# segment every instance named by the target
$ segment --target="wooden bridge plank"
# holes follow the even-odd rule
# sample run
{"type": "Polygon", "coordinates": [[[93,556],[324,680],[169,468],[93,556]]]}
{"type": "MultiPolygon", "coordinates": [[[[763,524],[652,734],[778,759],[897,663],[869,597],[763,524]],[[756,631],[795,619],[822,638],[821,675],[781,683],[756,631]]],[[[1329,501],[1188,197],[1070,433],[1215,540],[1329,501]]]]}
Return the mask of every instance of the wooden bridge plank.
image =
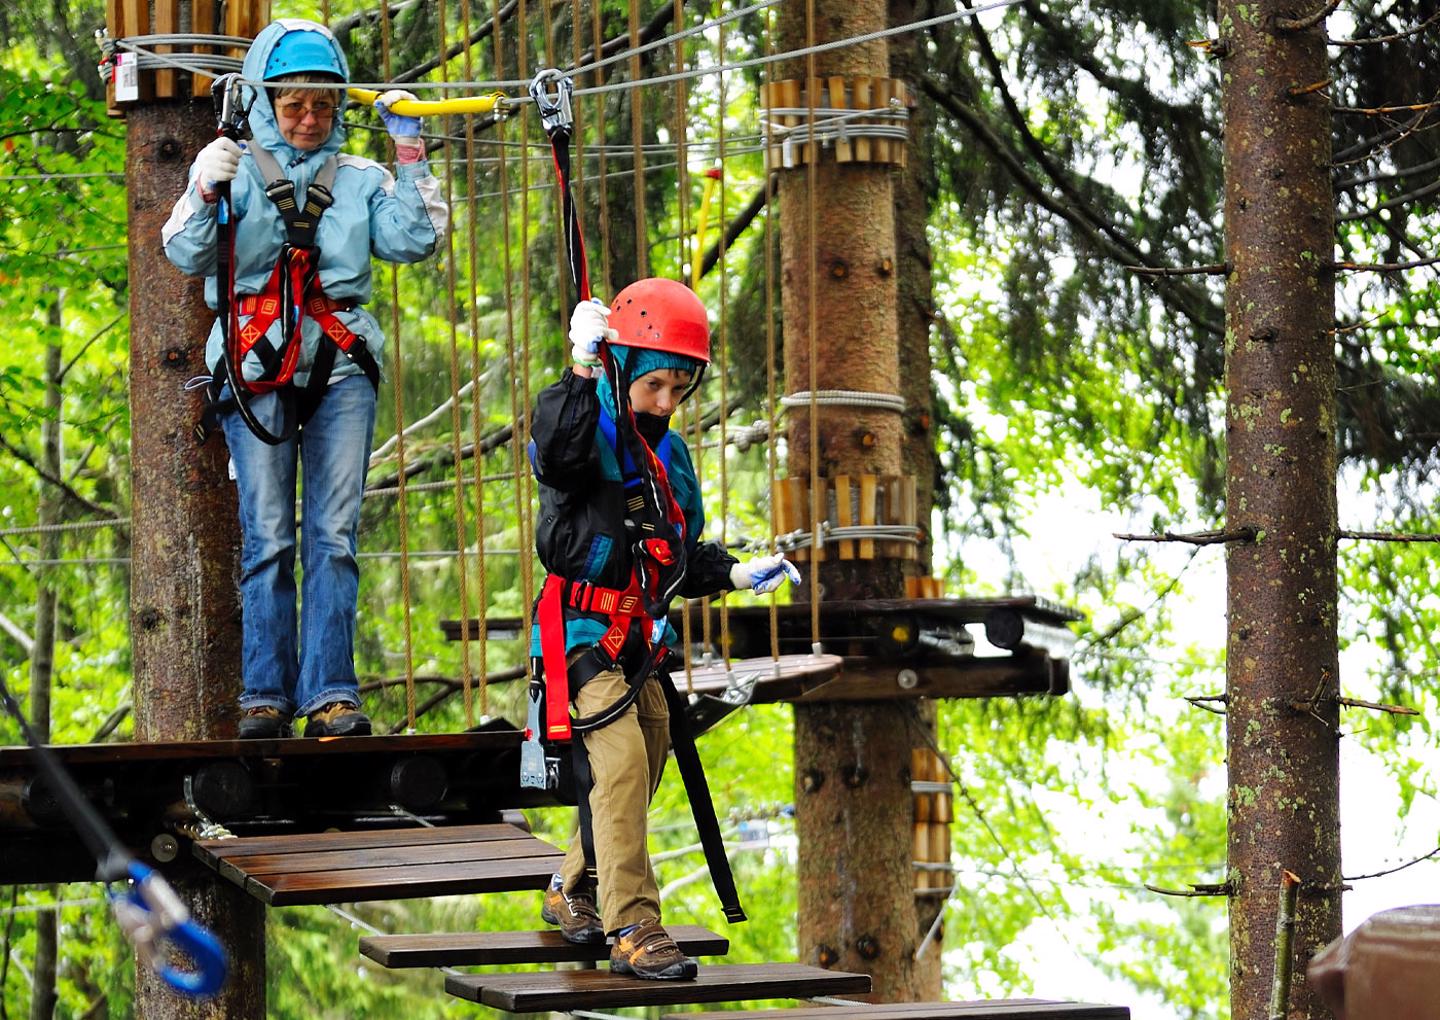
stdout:
{"type": "Polygon", "coordinates": [[[415,846],[463,841],[470,842],[532,838],[515,826],[503,822],[469,826],[447,826],[367,830],[246,837],[233,839],[199,841],[194,844],[196,855],[205,860],[221,860],[288,852],[340,851],[387,847],[415,846]]]}
{"type": "Polygon", "coordinates": [[[866,994],[870,989],[870,976],[829,971],[801,964],[762,964],[700,967],[695,981],[648,981],[604,970],[510,974],[448,975],[445,990],[456,996],[513,1012],[567,1011],[579,1008],[590,1009],[780,998],[797,998],[825,995],[866,994]]]}
{"type": "Polygon", "coordinates": [[[354,869],[337,872],[271,876],[263,881],[246,877],[245,889],[271,906],[317,904],[384,899],[395,899],[544,888],[563,859],[563,854],[556,852],[543,856],[530,856],[513,860],[487,860],[404,868],[354,869]]]}
{"type": "MultiPolygon", "coordinates": [[[[439,933],[361,937],[359,947],[363,955],[389,968],[496,965],[597,961],[608,958],[609,944],[581,945],[566,941],[557,930],[528,931],[439,933]]],[[[728,939],[700,926],[678,925],[667,929],[685,954],[692,956],[720,956],[729,951],[728,939]]]]}
{"type": "Polygon", "coordinates": [[[233,881],[236,874],[263,880],[272,876],[393,867],[405,867],[486,860],[499,860],[533,856],[549,845],[530,837],[522,839],[427,844],[419,846],[390,847],[308,853],[283,853],[237,858],[220,862],[220,873],[233,881]]]}
{"type": "Polygon", "coordinates": [[[1129,1020],[1130,1010],[1122,1006],[1035,999],[1012,999],[984,1001],[883,1003],[848,1006],[809,1007],[784,1010],[697,1012],[666,1015],[662,1020],[945,1020],[950,1017],[959,1020],[1129,1020]]]}

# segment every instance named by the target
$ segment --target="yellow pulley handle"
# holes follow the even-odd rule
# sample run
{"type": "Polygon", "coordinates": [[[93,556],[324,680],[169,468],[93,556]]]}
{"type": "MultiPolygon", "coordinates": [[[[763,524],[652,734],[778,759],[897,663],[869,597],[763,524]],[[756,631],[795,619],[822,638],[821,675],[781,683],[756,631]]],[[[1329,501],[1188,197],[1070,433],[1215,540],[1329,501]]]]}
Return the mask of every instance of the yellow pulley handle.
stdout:
{"type": "Polygon", "coordinates": [[[696,226],[691,268],[692,272],[691,289],[698,292],[700,283],[703,246],[707,231],[709,215],[714,191],[721,179],[722,173],[720,167],[713,167],[705,171],[705,180],[700,208],[696,226]]]}
{"type": "MultiPolygon", "coordinates": [[[[501,114],[506,113],[507,98],[501,91],[482,96],[462,97],[432,101],[416,100],[403,100],[388,106],[389,111],[399,116],[422,117],[449,114],[486,114],[494,112],[501,114]]],[[[350,87],[347,91],[351,100],[372,107],[382,93],[372,90],[350,87]]]]}

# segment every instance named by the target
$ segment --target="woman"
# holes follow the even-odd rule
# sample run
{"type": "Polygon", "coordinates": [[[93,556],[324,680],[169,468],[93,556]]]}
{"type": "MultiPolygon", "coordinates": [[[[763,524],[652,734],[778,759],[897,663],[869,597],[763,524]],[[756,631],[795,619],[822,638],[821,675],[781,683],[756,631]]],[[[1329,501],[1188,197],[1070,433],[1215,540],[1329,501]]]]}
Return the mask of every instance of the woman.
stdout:
{"type": "Polygon", "coordinates": [[[284,18],[266,27],[254,41],[243,64],[243,79],[263,82],[247,115],[253,138],[244,146],[222,136],[202,149],[163,233],[166,254],[182,272],[206,276],[206,298],[213,309],[227,281],[216,279],[218,186],[228,181],[234,238],[234,320],[247,351],[236,370],[226,356],[223,326],[218,316],[207,345],[207,363],[227,385],[214,409],[226,437],[238,491],[243,544],[240,583],[243,607],[241,738],[288,737],[292,717],[307,716],[305,736],[364,735],[372,728],[361,708],[353,652],[358,586],[356,535],[374,424],[384,337],[376,320],[361,307],[371,296],[371,256],[408,264],[432,255],[448,227],[448,212],[427,162],[418,119],[390,114],[388,106],[413,95],[393,89],[375,103],[396,145],[395,175],[374,161],[341,152],[348,64],[331,31],[311,21],[284,18]],[[303,478],[300,549],[303,584],[298,600],[295,576],[297,467],[303,478]],[[232,398],[235,374],[245,378],[250,423],[232,398]],[[293,379],[284,383],[280,354],[294,350],[293,379]],[[300,406],[298,429],[286,426],[286,403],[300,406]]]}

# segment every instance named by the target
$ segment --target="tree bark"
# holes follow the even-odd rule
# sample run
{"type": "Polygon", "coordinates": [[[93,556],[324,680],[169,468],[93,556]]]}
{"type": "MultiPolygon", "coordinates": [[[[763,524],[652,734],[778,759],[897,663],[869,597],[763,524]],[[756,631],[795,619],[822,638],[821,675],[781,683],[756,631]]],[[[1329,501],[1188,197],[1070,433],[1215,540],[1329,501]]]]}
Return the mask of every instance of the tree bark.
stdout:
{"type": "MultiPolygon", "coordinates": [[[[37,740],[48,743],[51,736],[51,707],[58,598],[56,583],[59,566],[48,563],[36,566],[36,614],[34,640],[30,662],[30,723],[37,740]]],[[[41,465],[50,478],[63,478],[61,374],[64,350],[58,338],[63,327],[63,294],[57,293],[48,320],[58,339],[47,345],[45,360],[45,404],[48,416],[41,429],[41,465]]],[[[45,910],[36,914],[36,941],[29,1020],[51,1020],[57,1002],[58,912],[45,910]]],[[[36,522],[43,528],[58,523],[64,496],[51,485],[42,481],[36,522]]],[[[40,558],[49,562],[60,558],[60,539],[58,531],[42,532],[39,539],[40,558]]],[[[58,901],[58,886],[48,886],[52,900],[58,901]]]]}
{"type": "MultiPolygon", "coordinates": [[[[915,476],[917,519],[924,531],[917,559],[905,565],[917,576],[929,576],[932,572],[930,524],[934,502],[937,463],[934,446],[933,419],[934,402],[930,334],[936,318],[932,252],[928,237],[928,222],[939,187],[927,149],[934,132],[935,116],[933,103],[916,102],[909,111],[912,150],[906,166],[894,175],[898,353],[901,366],[899,393],[905,398],[906,411],[902,420],[901,453],[902,473],[915,476]]],[[[926,63],[926,34],[913,32],[891,38],[889,48],[890,77],[906,82],[911,99],[920,95],[919,80],[926,63]]],[[[920,999],[930,1000],[943,998],[943,920],[935,938],[916,963],[915,984],[920,999]]],[[[936,14],[935,0],[888,0],[888,19],[891,26],[913,23],[936,14]]],[[[916,899],[916,932],[922,940],[947,902],[938,898],[916,899]]],[[[937,736],[936,703],[927,700],[918,704],[918,723],[933,740],[937,736]]]]}
{"type": "MultiPolygon", "coordinates": [[[[915,741],[913,703],[797,705],[795,734],[800,959],[873,976],[875,1000],[912,1001],[921,995],[913,954],[919,940],[911,859],[910,750],[915,741]]],[[[811,362],[818,364],[815,388],[900,393],[896,308],[894,199],[890,167],[878,164],[836,164],[828,150],[817,166],[780,171],[781,262],[787,391],[811,390],[811,362]]],[[[820,476],[901,473],[901,421],[894,412],[834,406],[819,411],[817,452],[820,476]]],[[[782,51],[885,28],[888,20],[885,0],[864,0],[849,4],[785,4],[779,11],[778,37],[782,51]],[[817,8],[811,31],[806,7],[817,8]]],[[[818,567],[824,599],[900,598],[905,591],[898,559],[840,561],[832,556],[818,567]]],[[[816,55],[813,74],[888,76],[887,47],[882,40],[816,55]]],[[[810,412],[801,407],[790,414],[787,434],[789,475],[810,477],[810,412]]],[[[811,72],[803,61],[791,61],[780,68],[780,77],[804,79],[811,72]]],[[[797,589],[797,599],[810,598],[809,579],[797,589]]]]}
{"type": "MultiPolygon", "coordinates": [[[[240,641],[237,577],[240,538],[234,488],[226,476],[226,450],[218,437],[198,447],[191,431],[201,412],[199,392],[183,390],[185,380],[205,372],[204,345],[214,315],[204,306],[202,280],[183,277],[162,255],[159,232],[177,196],[183,192],[191,159],[213,135],[206,106],[185,101],[162,101],[128,110],[126,167],[129,210],[131,302],[132,564],[131,602],[136,739],[149,741],[234,738],[236,731],[240,641]]],[[[136,1014],[151,1020],[208,1017],[257,1020],[264,1016],[264,914],[262,905],[227,883],[206,879],[171,880],[193,914],[219,936],[230,956],[232,975],[218,997],[201,1002],[177,996],[143,967],[137,967],[136,1014]]]]}
{"type": "MultiPolygon", "coordinates": [[[[1231,1012],[1236,1018],[1266,1016],[1274,970],[1275,906],[1284,869],[1302,879],[1293,948],[1294,972],[1304,974],[1304,961],[1341,933],[1338,785],[1335,366],[1330,328],[1334,318],[1333,243],[1334,214],[1329,172],[1331,129],[1328,99],[1314,91],[1298,92],[1327,77],[1324,25],[1300,32],[1280,31],[1274,21],[1294,13],[1294,5],[1276,0],[1244,4],[1228,0],[1219,7],[1222,42],[1227,47],[1221,91],[1225,120],[1225,217],[1228,260],[1233,267],[1226,300],[1227,462],[1228,525],[1255,527],[1256,541],[1228,545],[1227,723],[1231,974],[1231,1012]]],[[[1286,1016],[1317,1020],[1330,1014],[1308,986],[1295,986],[1286,1016]]]]}

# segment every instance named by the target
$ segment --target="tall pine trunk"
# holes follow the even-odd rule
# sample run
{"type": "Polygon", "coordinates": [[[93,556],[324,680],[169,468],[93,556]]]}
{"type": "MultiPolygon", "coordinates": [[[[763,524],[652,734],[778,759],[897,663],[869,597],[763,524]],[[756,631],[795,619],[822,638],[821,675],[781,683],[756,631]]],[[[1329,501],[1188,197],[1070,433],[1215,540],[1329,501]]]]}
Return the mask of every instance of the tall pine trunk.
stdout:
{"type": "MultiPolygon", "coordinates": [[[[30,725],[38,740],[49,742],[51,735],[51,699],[57,626],[58,593],[56,588],[58,565],[46,563],[37,566],[34,644],[30,661],[30,725]]],[[[63,294],[56,293],[49,315],[49,324],[56,334],[45,349],[45,404],[47,416],[41,430],[41,465],[48,478],[61,479],[63,468],[62,443],[62,377],[63,294]]],[[[43,910],[36,915],[36,943],[29,1020],[51,1020],[57,1002],[58,911],[43,910]]],[[[37,522],[43,528],[58,524],[63,496],[55,486],[42,479],[37,522]]],[[[54,561],[60,557],[60,532],[42,530],[39,544],[41,560],[54,561]]],[[[59,886],[49,886],[52,901],[59,902],[59,886]]]]}
{"type": "MultiPolygon", "coordinates": [[[[918,942],[911,846],[910,751],[916,740],[916,707],[914,702],[797,704],[795,711],[800,959],[873,975],[875,1000],[913,1000],[920,995],[913,954],[918,942]]],[[[837,163],[828,151],[813,170],[803,164],[779,173],[785,378],[788,392],[811,389],[812,360],[818,369],[814,388],[898,394],[894,203],[890,168],[884,164],[837,163]]],[[[894,412],[837,406],[819,412],[817,453],[820,477],[900,474],[901,420],[894,412]]],[[[813,2],[814,22],[807,26],[807,3],[790,3],[780,8],[778,44],[782,51],[886,28],[886,0],[825,4],[813,2]]],[[[905,593],[898,559],[840,561],[832,556],[818,566],[824,599],[894,598],[905,593]]],[[[886,43],[875,41],[818,54],[813,71],[818,76],[888,76],[886,43]]],[[[809,479],[811,442],[808,411],[798,407],[788,422],[789,475],[809,479]]],[[[780,77],[803,80],[809,72],[804,61],[792,60],[781,66],[780,77]]],[[[798,588],[797,599],[810,598],[809,580],[798,588]]]]}
{"type": "Polygon", "coordinates": [[[1227,499],[1228,529],[1253,528],[1253,540],[1231,543],[1228,555],[1227,725],[1232,1016],[1238,1020],[1265,1017],[1275,988],[1277,911],[1283,871],[1294,872],[1302,881],[1292,949],[1296,987],[1289,997],[1288,1018],[1317,1020],[1330,1014],[1302,983],[1305,960],[1340,933],[1340,858],[1338,806],[1336,492],[1333,230],[1330,103],[1315,86],[1328,76],[1324,24],[1291,32],[1276,22],[1296,14],[1297,5],[1286,0],[1245,3],[1226,1],[1219,8],[1223,62],[1226,244],[1231,270],[1226,303],[1227,499]]]}

